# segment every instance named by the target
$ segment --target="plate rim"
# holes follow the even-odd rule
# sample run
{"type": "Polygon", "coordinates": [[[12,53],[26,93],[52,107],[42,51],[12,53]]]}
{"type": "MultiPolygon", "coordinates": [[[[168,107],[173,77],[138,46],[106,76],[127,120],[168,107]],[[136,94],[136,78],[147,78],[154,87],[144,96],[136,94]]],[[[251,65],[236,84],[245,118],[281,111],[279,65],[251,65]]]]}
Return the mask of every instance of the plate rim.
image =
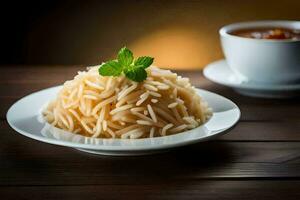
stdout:
{"type": "MultiPolygon", "coordinates": [[[[194,144],[194,143],[207,141],[222,135],[226,133],[236,125],[240,119],[241,115],[241,111],[237,104],[231,100],[223,96],[213,92],[208,91],[203,89],[195,88],[198,91],[204,92],[209,94],[216,95],[221,98],[225,99],[235,106],[233,107],[238,110],[236,119],[231,125],[223,129],[216,131],[211,135],[207,136],[203,138],[195,138],[179,142],[149,146],[116,146],[96,144],[84,144],[61,140],[50,138],[40,135],[36,135],[20,129],[13,124],[9,116],[13,109],[19,102],[28,97],[35,94],[49,90],[57,88],[62,87],[62,85],[55,86],[36,91],[25,96],[24,96],[13,103],[8,110],[6,114],[6,118],[9,125],[15,132],[29,138],[42,142],[49,144],[62,146],[74,148],[78,148],[90,150],[105,151],[131,151],[129,152],[139,151],[156,150],[173,148],[181,146],[185,146],[190,144],[194,144]]],[[[172,135],[153,138],[149,138],[137,139],[140,140],[157,140],[163,138],[171,137],[180,134],[186,133],[193,131],[198,128],[202,128],[203,125],[200,126],[193,129],[172,135]]],[[[122,140],[130,141],[132,139],[117,139],[122,140]]],[[[113,139],[101,139],[104,140],[115,140],[113,139]]]]}

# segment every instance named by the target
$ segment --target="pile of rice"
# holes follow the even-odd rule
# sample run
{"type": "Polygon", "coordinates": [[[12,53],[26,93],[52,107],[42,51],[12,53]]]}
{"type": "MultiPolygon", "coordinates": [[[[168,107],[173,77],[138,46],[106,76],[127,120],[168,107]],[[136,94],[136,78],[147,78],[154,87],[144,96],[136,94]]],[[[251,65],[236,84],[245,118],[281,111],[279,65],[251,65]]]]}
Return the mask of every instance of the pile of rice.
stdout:
{"type": "Polygon", "coordinates": [[[91,67],[86,71],[78,72],[74,79],[65,82],[56,99],[50,103],[43,112],[45,119],[54,126],[78,134],[95,138],[128,138],[132,139],[154,137],[169,135],[192,129],[206,122],[212,114],[211,110],[208,106],[196,93],[195,89],[190,83],[188,78],[183,78],[174,73],[169,70],[164,70],[152,66],[147,69],[148,76],[146,80],[140,83],[129,80],[125,76],[115,77],[100,76],[98,72],[99,66],[91,67]]]}

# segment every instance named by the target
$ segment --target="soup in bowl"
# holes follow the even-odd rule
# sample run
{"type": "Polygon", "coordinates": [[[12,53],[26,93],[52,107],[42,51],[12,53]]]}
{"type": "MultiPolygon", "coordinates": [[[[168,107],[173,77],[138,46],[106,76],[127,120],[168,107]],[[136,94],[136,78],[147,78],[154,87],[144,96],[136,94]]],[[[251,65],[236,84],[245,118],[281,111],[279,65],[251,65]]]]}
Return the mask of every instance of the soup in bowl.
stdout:
{"type": "Polygon", "coordinates": [[[242,37],[257,39],[265,39],[284,40],[288,40],[286,39],[295,40],[300,40],[300,29],[291,29],[279,27],[258,27],[260,28],[242,29],[236,30],[231,32],[230,34],[242,37]]]}
{"type": "Polygon", "coordinates": [[[243,81],[251,81],[263,84],[289,84],[300,83],[300,21],[257,21],[253,22],[245,22],[228,25],[220,29],[220,33],[222,48],[228,64],[234,73],[243,81]]]}

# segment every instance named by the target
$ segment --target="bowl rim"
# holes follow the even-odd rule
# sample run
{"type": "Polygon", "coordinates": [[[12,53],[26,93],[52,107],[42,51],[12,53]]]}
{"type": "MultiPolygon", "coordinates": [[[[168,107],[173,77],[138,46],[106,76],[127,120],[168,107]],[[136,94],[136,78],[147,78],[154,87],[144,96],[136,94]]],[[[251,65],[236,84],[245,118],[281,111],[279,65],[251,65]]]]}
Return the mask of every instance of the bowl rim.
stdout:
{"type": "Polygon", "coordinates": [[[262,39],[248,38],[234,35],[230,34],[231,31],[236,30],[247,28],[262,27],[267,27],[265,26],[272,27],[280,27],[294,29],[299,29],[300,31],[300,21],[292,20],[260,20],[256,21],[246,21],[234,23],[229,24],[224,26],[219,29],[219,36],[224,37],[236,39],[247,41],[252,41],[270,43],[300,43],[300,39],[293,40],[291,39],[278,40],[276,39],[262,39]]]}

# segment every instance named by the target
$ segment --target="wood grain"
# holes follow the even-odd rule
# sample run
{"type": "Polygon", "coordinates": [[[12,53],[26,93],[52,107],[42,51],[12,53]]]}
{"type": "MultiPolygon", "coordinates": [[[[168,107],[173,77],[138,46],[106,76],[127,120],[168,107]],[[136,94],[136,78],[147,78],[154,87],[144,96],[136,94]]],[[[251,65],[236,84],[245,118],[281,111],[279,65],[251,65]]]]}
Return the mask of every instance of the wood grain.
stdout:
{"type": "Polygon", "coordinates": [[[45,186],[41,187],[31,186],[20,186],[16,192],[15,187],[4,187],[0,188],[0,194],[6,197],[7,200],[14,199],[41,199],[45,200],[52,199],[62,199],[66,200],[71,199],[87,199],[91,200],[106,199],[164,199],[168,200],[173,199],[209,199],[207,200],[220,199],[224,200],[241,199],[249,200],[258,199],[265,199],[280,200],[285,199],[298,200],[300,197],[299,189],[300,185],[300,181],[259,181],[255,180],[249,181],[228,181],[224,180],[216,181],[205,180],[199,181],[184,180],[180,181],[162,181],[158,184],[150,184],[144,185],[139,183],[128,185],[104,185],[68,186],[45,186]]]}
{"type": "Polygon", "coordinates": [[[68,199],[99,199],[119,199],[125,197],[135,199],[195,199],[199,198],[210,199],[258,199],[262,198],[279,199],[300,199],[300,103],[299,99],[287,99],[283,100],[269,99],[259,99],[241,96],[228,88],[214,84],[203,77],[201,71],[177,71],[181,75],[189,77],[192,83],[198,87],[216,92],[234,101],[241,108],[242,114],[241,121],[225,135],[213,141],[178,148],[166,153],[148,156],[132,157],[118,157],[96,156],[80,152],[74,149],[42,143],[25,137],[18,134],[8,126],[5,117],[7,110],[12,103],[22,97],[33,92],[62,83],[67,79],[71,79],[77,70],[85,68],[81,66],[68,67],[64,66],[48,67],[15,66],[8,68],[0,68],[0,195],[6,199],[55,199],[59,198],[68,199]]]}
{"type": "Polygon", "coordinates": [[[238,179],[247,180],[256,178],[265,179],[300,178],[300,163],[294,163],[300,159],[300,142],[241,142],[217,141],[201,143],[181,148],[176,149],[166,153],[148,156],[132,157],[118,157],[96,156],[91,155],[69,148],[46,144],[33,140],[17,134],[12,131],[1,131],[0,138],[0,172],[5,172],[0,174],[0,185],[67,185],[74,184],[78,185],[87,184],[91,185],[96,184],[133,184],[137,182],[144,184],[158,183],[164,180],[190,180],[212,179],[216,180],[223,179],[238,179]]]}

